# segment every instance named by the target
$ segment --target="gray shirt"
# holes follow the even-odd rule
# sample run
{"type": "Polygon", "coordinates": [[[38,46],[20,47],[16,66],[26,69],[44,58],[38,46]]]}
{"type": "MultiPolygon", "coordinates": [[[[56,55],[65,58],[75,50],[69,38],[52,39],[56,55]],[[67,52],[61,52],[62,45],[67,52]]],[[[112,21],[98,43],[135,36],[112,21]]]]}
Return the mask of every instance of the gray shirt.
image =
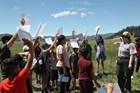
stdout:
{"type": "Polygon", "coordinates": [[[135,54],[137,53],[136,48],[134,43],[127,43],[121,42],[119,47],[118,56],[119,57],[130,57],[130,55],[135,54]]]}

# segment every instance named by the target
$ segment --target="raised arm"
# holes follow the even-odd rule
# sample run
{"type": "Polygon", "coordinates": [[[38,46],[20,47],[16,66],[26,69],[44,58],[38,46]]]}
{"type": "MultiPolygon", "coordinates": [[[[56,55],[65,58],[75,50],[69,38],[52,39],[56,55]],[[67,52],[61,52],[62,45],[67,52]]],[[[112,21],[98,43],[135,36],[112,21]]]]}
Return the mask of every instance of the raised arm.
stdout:
{"type": "Polygon", "coordinates": [[[13,45],[18,36],[18,32],[16,31],[12,37],[7,43],[7,46],[10,47],[13,45]]]}
{"type": "Polygon", "coordinates": [[[53,49],[53,48],[55,45],[57,40],[57,36],[56,36],[53,42],[49,48],[46,50],[49,51],[52,49],[53,49]]]}
{"type": "Polygon", "coordinates": [[[26,42],[26,44],[29,48],[29,50],[27,62],[25,66],[25,69],[26,67],[29,72],[32,65],[33,60],[34,48],[32,42],[27,39],[23,38],[22,40],[23,40],[25,44],[26,42]]]}

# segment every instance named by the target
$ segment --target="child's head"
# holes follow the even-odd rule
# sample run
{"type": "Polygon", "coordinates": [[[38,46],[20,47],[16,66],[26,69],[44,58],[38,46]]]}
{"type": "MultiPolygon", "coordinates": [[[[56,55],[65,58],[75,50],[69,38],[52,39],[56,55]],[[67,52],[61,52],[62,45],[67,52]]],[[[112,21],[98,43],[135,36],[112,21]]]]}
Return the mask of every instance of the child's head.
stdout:
{"type": "Polygon", "coordinates": [[[51,45],[47,43],[43,43],[45,44],[42,44],[42,48],[45,50],[49,48],[50,46],[51,45]]]}
{"type": "Polygon", "coordinates": [[[66,37],[63,35],[61,35],[58,37],[57,46],[60,45],[64,45],[66,42],[66,37]]]}
{"type": "Polygon", "coordinates": [[[2,63],[2,69],[6,74],[7,76],[11,76],[16,74],[20,72],[20,66],[23,61],[23,58],[18,54],[17,54],[13,56],[4,60],[2,63]]]}
{"type": "Polygon", "coordinates": [[[12,35],[8,34],[4,34],[6,35],[3,35],[1,39],[3,44],[7,43],[12,37],[12,35]]]}
{"type": "Polygon", "coordinates": [[[89,51],[86,47],[82,46],[82,48],[80,50],[81,55],[86,59],[88,59],[89,53],[89,51]]]}
{"type": "Polygon", "coordinates": [[[73,51],[76,53],[78,53],[78,48],[73,48],[73,51]]]}
{"type": "Polygon", "coordinates": [[[103,43],[104,45],[104,42],[102,36],[98,36],[97,39],[97,43],[103,43]]]}

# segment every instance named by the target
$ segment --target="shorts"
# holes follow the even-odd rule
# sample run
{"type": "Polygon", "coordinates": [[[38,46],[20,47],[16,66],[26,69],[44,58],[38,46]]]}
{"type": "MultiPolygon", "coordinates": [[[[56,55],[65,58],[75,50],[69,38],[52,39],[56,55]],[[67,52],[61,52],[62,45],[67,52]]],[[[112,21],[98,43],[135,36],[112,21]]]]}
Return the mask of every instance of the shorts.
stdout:
{"type": "Polygon", "coordinates": [[[58,78],[58,71],[57,70],[53,70],[51,71],[52,75],[52,80],[57,80],[58,78]]]}

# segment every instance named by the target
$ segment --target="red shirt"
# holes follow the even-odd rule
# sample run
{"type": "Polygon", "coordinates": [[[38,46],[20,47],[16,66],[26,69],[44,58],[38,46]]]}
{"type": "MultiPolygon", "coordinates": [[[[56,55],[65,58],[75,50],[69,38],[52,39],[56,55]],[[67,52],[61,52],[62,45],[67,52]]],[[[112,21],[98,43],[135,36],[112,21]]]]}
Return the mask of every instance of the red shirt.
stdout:
{"type": "Polygon", "coordinates": [[[137,55],[140,56],[140,44],[138,45],[136,45],[137,55]]]}
{"type": "Polygon", "coordinates": [[[26,84],[26,80],[29,76],[28,72],[26,68],[23,68],[20,73],[11,80],[9,80],[9,78],[4,79],[1,83],[0,86],[0,93],[28,93],[27,90],[26,84]]]}
{"type": "Polygon", "coordinates": [[[91,77],[92,63],[92,62],[88,60],[83,58],[84,57],[81,57],[78,62],[79,73],[77,74],[79,75],[78,79],[81,80],[86,80],[91,79],[89,80],[93,79],[91,77]]]}

